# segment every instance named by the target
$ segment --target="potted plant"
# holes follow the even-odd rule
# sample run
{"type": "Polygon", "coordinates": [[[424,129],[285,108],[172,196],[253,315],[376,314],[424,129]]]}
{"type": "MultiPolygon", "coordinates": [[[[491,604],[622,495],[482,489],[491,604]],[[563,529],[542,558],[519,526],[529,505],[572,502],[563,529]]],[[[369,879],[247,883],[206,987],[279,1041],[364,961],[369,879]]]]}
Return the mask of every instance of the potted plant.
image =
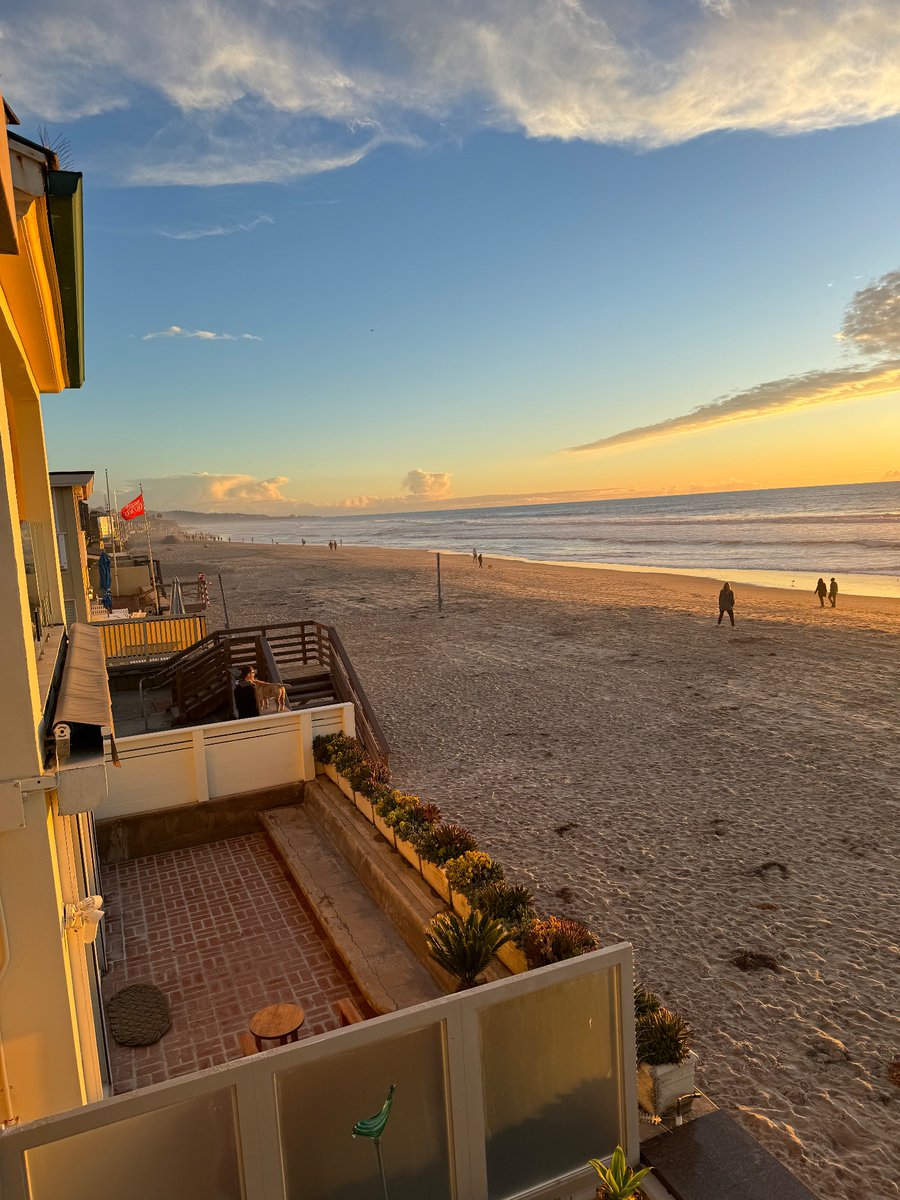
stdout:
{"type": "Polygon", "coordinates": [[[388,819],[394,808],[401,793],[391,788],[383,788],[373,805],[373,823],[378,831],[391,845],[395,845],[394,831],[389,823],[388,819]]]}
{"type": "Polygon", "coordinates": [[[498,949],[497,958],[514,973],[522,973],[528,969],[527,959],[521,946],[524,938],[535,919],[532,894],[528,888],[522,885],[513,885],[502,881],[487,884],[479,889],[475,901],[475,908],[502,923],[511,935],[511,940],[498,949]]]}
{"type": "Polygon", "coordinates": [[[579,922],[571,919],[550,916],[546,918],[537,918],[526,931],[523,940],[523,946],[529,967],[537,967],[579,956],[599,948],[600,940],[594,932],[579,922]]]}
{"type": "Polygon", "coordinates": [[[595,1159],[590,1160],[590,1164],[595,1170],[600,1178],[597,1194],[598,1200],[627,1200],[638,1195],[641,1182],[649,1173],[652,1168],[645,1168],[635,1171],[627,1164],[623,1148],[617,1145],[608,1167],[603,1164],[601,1160],[595,1159]]]}
{"type": "Polygon", "coordinates": [[[421,858],[421,868],[423,877],[441,898],[450,903],[451,895],[444,867],[448,862],[470,850],[476,849],[476,842],[472,835],[460,825],[438,823],[416,832],[413,842],[421,858]]]}
{"type": "Polygon", "coordinates": [[[663,1007],[659,1007],[643,1014],[636,1022],[636,1044],[638,1063],[637,1091],[640,1104],[650,1114],[661,1116],[675,1109],[679,1099],[694,1092],[694,1071],[698,1056],[691,1050],[692,1033],[688,1024],[681,1016],[663,1007]]]}
{"type": "Polygon", "coordinates": [[[468,916],[476,902],[477,893],[487,885],[501,883],[504,879],[504,869],[485,852],[478,850],[470,850],[448,862],[445,867],[446,876],[450,886],[453,908],[464,918],[468,916]]]}
{"type": "Polygon", "coordinates": [[[425,832],[438,822],[441,812],[435,805],[423,804],[417,796],[395,792],[394,804],[385,818],[385,823],[393,830],[396,848],[407,861],[417,870],[421,871],[421,860],[415,845],[416,836],[425,832]]]}
{"type": "Polygon", "coordinates": [[[464,920],[456,912],[439,913],[427,927],[426,940],[429,951],[437,964],[459,981],[457,991],[471,988],[483,981],[482,974],[496,950],[508,940],[509,935],[500,923],[474,911],[464,920]]]}

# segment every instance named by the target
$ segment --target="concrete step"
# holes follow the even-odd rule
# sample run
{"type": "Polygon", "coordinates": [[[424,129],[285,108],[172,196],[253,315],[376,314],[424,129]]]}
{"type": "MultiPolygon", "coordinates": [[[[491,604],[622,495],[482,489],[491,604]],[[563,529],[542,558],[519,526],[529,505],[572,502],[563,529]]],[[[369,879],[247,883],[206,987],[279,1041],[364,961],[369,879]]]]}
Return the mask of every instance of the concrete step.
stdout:
{"type": "Polygon", "coordinates": [[[404,942],[391,920],[385,915],[305,804],[264,811],[259,817],[291,873],[365,997],[377,1013],[391,1012],[436,998],[443,993],[420,962],[404,942]]]}
{"type": "MultiPolygon", "coordinates": [[[[306,785],[304,797],[307,808],[371,894],[377,904],[390,918],[406,942],[430,972],[445,994],[456,988],[456,981],[435,963],[428,951],[425,938],[427,925],[437,913],[447,911],[449,906],[435,894],[421,876],[369,823],[326,776],[322,775],[306,785]]],[[[511,973],[495,958],[484,972],[488,981],[508,977],[511,973]]]]}

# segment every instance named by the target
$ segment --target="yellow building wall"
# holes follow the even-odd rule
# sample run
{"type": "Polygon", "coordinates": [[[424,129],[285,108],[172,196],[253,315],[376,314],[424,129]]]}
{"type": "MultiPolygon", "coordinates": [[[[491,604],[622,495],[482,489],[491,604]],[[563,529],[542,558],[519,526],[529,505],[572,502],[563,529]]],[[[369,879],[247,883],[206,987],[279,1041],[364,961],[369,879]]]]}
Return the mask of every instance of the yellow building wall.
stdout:
{"type": "Polygon", "coordinates": [[[63,930],[63,897],[53,824],[52,805],[44,792],[29,793],[25,799],[26,828],[0,834],[0,893],[8,938],[9,964],[0,986],[0,1029],[14,1115],[22,1122],[76,1107],[87,1100],[68,944],[69,935],[63,930]]]}
{"type": "Polygon", "coordinates": [[[39,195],[17,224],[18,253],[0,253],[0,660],[4,672],[0,701],[0,942],[0,1085],[4,1090],[1,1113],[10,1101],[14,1115],[23,1122],[75,1107],[101,1096],[84,946],[79,934],[64,929],[64,904],[79,899],[73,818],[55,816],[55,791],[43,789],[42,698],[31,619],[21,522],[29,521],[38,582],[52,623],[63,623],[64,606],[40,404],[40,391],[58,392],[67,385],[62,314],[45,199],[39,195]]]}

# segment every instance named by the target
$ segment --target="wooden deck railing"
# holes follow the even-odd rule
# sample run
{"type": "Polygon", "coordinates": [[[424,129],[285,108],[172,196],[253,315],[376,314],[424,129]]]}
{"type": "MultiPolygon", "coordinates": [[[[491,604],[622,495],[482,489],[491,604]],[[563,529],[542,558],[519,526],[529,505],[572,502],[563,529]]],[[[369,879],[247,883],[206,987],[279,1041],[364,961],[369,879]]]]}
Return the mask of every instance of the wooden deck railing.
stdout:
{"type": "MultiPolygon", "coordinates": [[[[223,671],[223,662],[230,669],[253,664],[259,675],[273,682],[284,682],[301,673],[301,668],[316,665],[329,673],[336,697],[343,702],[353,703],[357,719],[357,735],[371,756],[387,766],[390,751],[388,742],[336,629],[314,621],[301,621],[218,630],[201,638],[172,657],[155,672],[141,681],[142,696],[152,689],[182,678],[179,694],[187,700],[191,685],[201,686],[205,690],[217,684],[221,691],[221,704],[227,700],[226,687],[230,685],[223,671]],[[222,647],[223,655],[208,653],[215,647],[222,647]]],[[[192,617],[168,620],[196,620],[192,617]]]]}

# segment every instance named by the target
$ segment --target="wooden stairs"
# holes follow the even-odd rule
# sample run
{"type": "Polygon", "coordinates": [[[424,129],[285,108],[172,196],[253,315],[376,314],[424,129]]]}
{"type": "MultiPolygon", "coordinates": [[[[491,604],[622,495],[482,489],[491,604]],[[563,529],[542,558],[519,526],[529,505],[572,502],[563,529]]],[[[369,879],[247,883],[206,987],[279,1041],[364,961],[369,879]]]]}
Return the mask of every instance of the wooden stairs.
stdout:
{"type": "Polygon", "coordinates": [[[260,680],[285,685],[288,707],[295,710],[341,702],[354,703],[358,736],[373,757],[387,764],[389,747],[335,628],[314,622],[297,622],[217,631],[171,658],[164,666],[141,680],[142,707],[151,690],[170,685],[175,722],[186,725],[236,716],[232,689],[242,666],[253,665],[260,680]]]}

